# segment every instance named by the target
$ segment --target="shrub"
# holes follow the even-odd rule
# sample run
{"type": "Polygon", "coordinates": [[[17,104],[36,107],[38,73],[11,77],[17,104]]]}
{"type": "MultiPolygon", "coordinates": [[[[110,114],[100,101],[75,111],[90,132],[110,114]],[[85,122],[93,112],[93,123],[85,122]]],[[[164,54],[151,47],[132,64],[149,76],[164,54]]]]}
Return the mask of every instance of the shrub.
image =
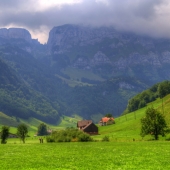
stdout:
{"type": "Polygon", "coordinates": [[[46,139],[47,142],[50,143],[55,142],[55,141],[51,136],[47,136],[46,139]]]}
{"type": "Polygon", "coordinates": [[[71,142],[71,138],[67,136],[59,136],[56,140],[56,142],[71,142]]]}
{"type": "Polygon", "coordinates": [[[104,136],[102,139],[103,143],[105,141],[109,142],[110,141],[109,136],[104,136]]]}
{"type": "Polygon", "coordinates": [[[92,140],[92,139],[89,134],[83,133],[78,136],[78,141],[83,142],[93,141],[92,140]]]}
{"type": "Polygon", "coordinates": [[[77,141],[82,142],[92,141],[92,139],[89,134],[84,133],[84,132],[74,128],[66,128],[65,130],[55,131],[49,136],[47,138],[47,142],[69,142],[73,141],[73,142],[77,141]]]}

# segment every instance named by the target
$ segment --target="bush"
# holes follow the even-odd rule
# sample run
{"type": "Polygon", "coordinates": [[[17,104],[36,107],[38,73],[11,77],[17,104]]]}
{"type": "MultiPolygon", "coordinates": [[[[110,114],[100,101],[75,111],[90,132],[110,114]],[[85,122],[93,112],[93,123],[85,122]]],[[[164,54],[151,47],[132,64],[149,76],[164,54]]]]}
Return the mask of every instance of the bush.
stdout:
{"type": "Polygon", "coordinates": [[[109,142],[110,141],[109,136],[104,136],[102,139],[103,143],[104,141],[109,142]]]}
{"type": "Polygon", "coordinates": [[[59,136],[56,140],[56,142],[71,142],[71,138],[67,136],[59,136]]]}
{"type": "Polygon", "coordinates": [[[56,141],[51,137],[51,136],[47,136],[46,139],[47,143],[51,143],[56,141]]]}
{"type": "Polygon", "coordinates": [[[89,134],[84,133],[84,132],[74,128],[67,128],[64,130],[56,131],[51,134],[51,135],[47,137],[47,142],[72,142],[70,141],[74,142],[79,141],[79,142],[83,142],[92,141],[92,139],[89,134]]]}
{"type": "Polygon", "coordinates": [[[89,134],[83,133],[78,136],[78,141],[83,142],[93,141],[92,140],[92,139],[89,134]]]}

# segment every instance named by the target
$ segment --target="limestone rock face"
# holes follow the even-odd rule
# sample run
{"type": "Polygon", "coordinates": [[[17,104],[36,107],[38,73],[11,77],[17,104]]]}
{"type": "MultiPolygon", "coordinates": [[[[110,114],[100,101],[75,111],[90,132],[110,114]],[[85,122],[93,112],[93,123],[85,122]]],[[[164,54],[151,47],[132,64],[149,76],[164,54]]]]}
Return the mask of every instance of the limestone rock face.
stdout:
{"type": "MultiPolygon", "coordinates": [[[[52,62],[58,61],[58,57],[61,61],[62,56],[66,57],[69,61],[69,67],[76,67],[80,69],[87,69],[92,71],[103,75],[110,74],[110,76],[117,76],[121,75],[132,76],[137,75],[141,77],[155,75],[161,79],[162,75],[168,79],[170,76],[168,69],[168,64],[170,64],[170,39],[155,39],[151,37],[146,36],[138,35],[128,32],[121,32],[116,30],[112,27],[93,27],[78,25],[70,25],[68,24],[56,27],[55,27],[50,31],[47,45],[48,53],[51,56],[52,62]]],[[[131,88],[124,84],[119,85],[122,87],[131,88]]]]}
{"type": "Polygon", "coordinates": [[[136,88],[134,86],[125,82],[120,82],[119,85],[120,88],[123,89],[131,89],[136,88]]]}
{"type": "Polygon", "coordinates": [[[163,63],[170,64],[170,51],[166,51],[162,53],[161,63],[162,62],[163,63]]]}
{"type": "Polygon", "coordinates": [[[74,67],[82,67],[87,68],[85,67],[90,67],[90,63],[89,60],[83,57],[79,57],[76,61],[75,60],[74,67]]]}
{"type": "Polygon", "coordinates": [[[80,57],[75,61],[74,66],[75,67],[83,67],[87,69],[92,68],[90,67],[106,64],[111,64],[111,62],[109,58],[103,53],[100,51],[98,51],[93,57],[92,59],[88,59],[84,57],[80,57]]]}
{"type": "Polygon", "coordinates": [[[119,61],[113,62],[114,67],[115,67],[120,70],[123,69],[127,69],[125,68],[137,65],[150,65],[157,68],[158,67],[160,67],[162,62],[166,62],[170,60],[170,54],[168,52],[163,54],[163,58],[161,58],[156,54],[152,52],[149,53],[145,55],[140,55],[142,54],[136,52],[130,55],[126,58],[121,58],[117,60],[119,61]]]}
{"type": "Polygon", "coordinates": [[[29,42],[30,42],[32,41],[31,36],[31,34],[26,29],[20,28],[12,28],[6,29],[8,28],[3,28],[1,29],[0,30],[0,37],[8,39],[12,38],[17,39],[23,39],[29,42]]]}
{"type": "MultiPolygon", "coordinates": [[[[32,39],[31,36],[30,32],[28,30],[21,28],[8,28],[10,29],[5,28],[1,28],[0,31],[0,45],[3,45],[8,44],[12,46],[14,46],[23,50],[29,53],[34,55],[36,58],[43,55],[45,50],[41,51],[43,45],[37,40],[39,39],[32,39]]],[[[15,47],[12,51],[12,47],[11,50],[9,50],[6,52],[5,53],[18,55],[19,51],[18,52],[16,48],[15,47]]]]}
{"type": "Polygon", "coordinates": [[[94,56],[91,61],[91,65],[97,65],[106,64],[110,64],[111,63],[109,59],[105,54],[100,51],[98,51],[94,56]]]}
{"type": "Polygon", "coordinates": [[[67,51],[75,46],[80,46],[95,45],[95,44],[100,42],[105,38],[117,37],[118,35],[116,34],[114,29],[109,27],[94,28],[90,27],[86,27],[78,25],[68,25],[70,24],[62,26],[56,27],[55,27],[50,31],[49,35],[48,42],[47,42],[49,50],[51,54],[57,54],[67,52],[67,51]]]}

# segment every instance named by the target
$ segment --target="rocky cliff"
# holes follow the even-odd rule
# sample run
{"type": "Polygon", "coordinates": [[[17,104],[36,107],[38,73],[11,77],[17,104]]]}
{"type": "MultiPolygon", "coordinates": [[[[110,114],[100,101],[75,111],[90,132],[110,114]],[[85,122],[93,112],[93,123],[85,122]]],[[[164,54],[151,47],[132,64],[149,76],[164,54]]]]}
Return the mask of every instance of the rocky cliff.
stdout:
{"type": "Polygon", "coordinates": [[[80,46],[82,47],[88,45],[95,45],[96,43],[100,43],[103,39],[108,38],[118,38],[120,35],[116,33],[116,32],[113,28],[109,27],[91,28],[93,27],[85,27],[78,25],[72,25],[66,24],[68,25],[58,26],[60,27],[55,27],[51,30],[49,34],[48,45],[50,53],[56,54],[61,53],[63,53],[67,51],[75,46],[80,46]]]}
{"type": "MultiPolygon", "coordinates": [[[[170,64],[170,39],[156,39],[149,37],[138,35],[132,33],[124,32],[120,32],[111,27],[103,27],[97,28],[87,27],[75,25],[62,25],[64,26],[54,27],[50,32],[48,42],[48,47],[49,53],[53,56],[53,60],[57,60],[57,58],[63,56],[69,60],[69,66],[74,67],[81,69],[85,69],[92,70],[96,72],[100,70],[100,72],[108,73],[113,77],[119,75],[128,74],[132,76],[137,73],[140,65],[142,77],[146,71],[146,67],[150,67],[151,75],[155,74],[155,70],[160,73],[159,69],[163,69],[164,74],[165,78],[170,78],[170,74],[168,74],[165,68],[165,65],[170,64]],[[128,73],[127,70],[132,70],[128,73]]],[[[159,74],[158,77],[162,77],[159,74]]]]}
{"type": "Polygon", "coordinates": [[[5,47],[8,43],[8,46],[12,46],[14,47],[13,50],[8,50],[4,53],[8,53],[15,54],[19,53],[18,48],[23,50],[34,55],[35,58],[38,58],[40,56],[44,56],[45,50],[45,49],[41,43],[37,40],[39,39],[32,39],[31,35],[29,31],[23,28],[8,28],[10,29],[5,28],[1,28],[0,31],[0,45],[5,45],[5,47]]]}
{"type": "Polygon", "coordinates": [[[20,28],[12,28],[6,29],[8,28],[3,28],[1,29],[0,30],[0,36],[1,38],[10,39],[12,38],[17,39],[23,39],[29,42],[33,41],[32,40],[31,35],[26,29],[20,28]]]}

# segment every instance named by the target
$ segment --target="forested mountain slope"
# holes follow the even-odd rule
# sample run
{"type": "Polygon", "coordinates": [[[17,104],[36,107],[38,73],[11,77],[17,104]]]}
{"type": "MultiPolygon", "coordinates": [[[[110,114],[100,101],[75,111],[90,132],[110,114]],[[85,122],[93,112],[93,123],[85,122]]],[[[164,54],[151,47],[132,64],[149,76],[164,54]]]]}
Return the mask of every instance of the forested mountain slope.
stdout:
{"type": "Polygon", "coordinates": [[[121,33],[116,31],[112,28],[89,28],[80,26],[68,25],[53,28],[50,33],[48,43],[43,45],[36,40],[32,39],[30,33],[26,30],[21,29],[8,30],[5,34],[0,28],[0,101],[0,111],[11,116],[23,118],[35,117],[44,121],[55,124],[60,121],[62,115],[72,116],[74,114],[80,115],[83,119],[93,119],[96,123],[105,113],[112,113],[115,117],[121,115],[128,103],[128,100],[136,94],[146,89],[155,83],[169,78],[170,53],[168,48],[169,40],[155,40],[151,38],[138,36],[130,33],[121,33]]]}
{"type": "Polygon", "coordinates": [[[170,94],[170,81],[166,81],[168,80],[155,84],[146,90],[145,90],[131,98],[128,102],[128,103],[125,113],[130,112],[132,112],[144,107],[149,103],[155,101],[157,98],[164,99],[162,98],[169,94],[170,94]]]}

